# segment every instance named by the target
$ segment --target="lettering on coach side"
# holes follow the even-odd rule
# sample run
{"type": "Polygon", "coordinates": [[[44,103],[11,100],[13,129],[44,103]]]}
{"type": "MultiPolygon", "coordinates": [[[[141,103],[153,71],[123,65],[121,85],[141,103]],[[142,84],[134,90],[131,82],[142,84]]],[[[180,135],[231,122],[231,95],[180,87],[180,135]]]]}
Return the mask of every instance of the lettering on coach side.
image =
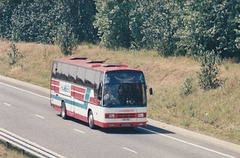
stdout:
{"type": "Polygon", "coordinates": [[[65,84],[67,83],[60,82],[60,93],[70,96],[71,94],[71,85],[69,84],[65,84]]]}

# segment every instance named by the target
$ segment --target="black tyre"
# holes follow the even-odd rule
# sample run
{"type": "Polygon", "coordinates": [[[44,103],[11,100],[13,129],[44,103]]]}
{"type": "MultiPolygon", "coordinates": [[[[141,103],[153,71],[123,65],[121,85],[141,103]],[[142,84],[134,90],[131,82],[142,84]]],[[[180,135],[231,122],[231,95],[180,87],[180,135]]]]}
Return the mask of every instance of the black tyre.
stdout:
{"type": "Polygon", "coordinates": [[[88,116],[88,120],[89,126],[92,130],[93,129],[95,128],[94,121],[94,117],[92,111],[90,111],[88,116]]]}
{"type": "Polygon", "coordinates": [[[61,109],[61,116],[63,119],[67,119],[66,107],[64,102],[62,102],[61,109]]]}

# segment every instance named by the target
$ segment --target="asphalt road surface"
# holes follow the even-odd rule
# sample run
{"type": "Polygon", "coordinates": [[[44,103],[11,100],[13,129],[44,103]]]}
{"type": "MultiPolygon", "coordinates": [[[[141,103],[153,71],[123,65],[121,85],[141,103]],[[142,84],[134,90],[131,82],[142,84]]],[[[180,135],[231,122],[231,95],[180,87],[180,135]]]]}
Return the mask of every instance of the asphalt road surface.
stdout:
{"type": "Polygon", "coordinates": [[[103,158],[136,158],[192,158],[240,158],[240,146],[196,133],[182,129],[156,121],[151,120],[150,119],[146,128],[122,129],[104,129],[98,128],[93,130],[89,128],[87,124],[75,119],[63,120],[56,111],[55,111],[50,107],[49,90],[36,86],[1,76],[0,77],[0,127],[28,140],[68,158],[103,158]]]}

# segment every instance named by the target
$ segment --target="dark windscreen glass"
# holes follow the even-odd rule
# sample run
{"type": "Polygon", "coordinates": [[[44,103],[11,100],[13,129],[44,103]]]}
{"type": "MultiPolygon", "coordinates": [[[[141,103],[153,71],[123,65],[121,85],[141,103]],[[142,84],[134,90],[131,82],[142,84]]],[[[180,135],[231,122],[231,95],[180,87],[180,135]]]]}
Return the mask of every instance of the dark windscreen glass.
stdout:
{"type": "Polygon", "coordinates": [[[106,106],[125,106],[140,105],[142,106],[146,105],[146,89],[144,77],[143,73],[139,71],[117,71],[113,72],[107,72],[105,76],[104,95],[103,104],[106,106]]]}
{"type": "Polygon", "coordinates": [[[133,71],[127,70],[129,71],[121,71],[107,72],[105,76],[105,83],[109,84],[120,83],[145,83],[144,76],[142,72],[140,71],[133,71]]]}

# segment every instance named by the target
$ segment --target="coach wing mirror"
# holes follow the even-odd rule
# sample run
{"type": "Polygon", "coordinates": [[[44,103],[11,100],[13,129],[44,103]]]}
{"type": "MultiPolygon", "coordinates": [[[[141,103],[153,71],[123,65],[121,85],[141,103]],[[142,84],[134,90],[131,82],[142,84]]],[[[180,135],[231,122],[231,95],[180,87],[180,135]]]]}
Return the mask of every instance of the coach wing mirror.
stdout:
{"type": "Polygon", "coordinates": [[[152,87],[149,87],[149,94],[152,95],[153,95],[153,91],[152,87]]]}

